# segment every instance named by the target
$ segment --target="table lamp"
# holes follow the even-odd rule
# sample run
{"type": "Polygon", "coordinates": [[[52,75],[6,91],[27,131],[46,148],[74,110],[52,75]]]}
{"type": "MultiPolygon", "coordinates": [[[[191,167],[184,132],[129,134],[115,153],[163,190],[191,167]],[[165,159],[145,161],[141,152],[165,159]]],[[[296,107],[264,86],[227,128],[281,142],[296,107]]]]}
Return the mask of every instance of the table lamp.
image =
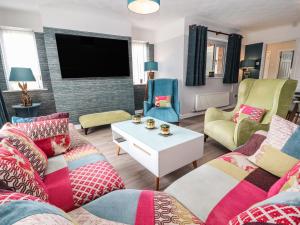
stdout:
{"type": "Polygon", "coordinates": [[[158,69],[158,63],[154,61],[147,61],[149,62],[145,62],[144,65],[144,70],[147,71],[148,71],[148,80],[150,79],[154,79],[154,72],[152,71],[157,71],[158,69]]]}
{"type": "Polygon", "coordinates": [[[36,81],[31,69],[29,68],[16,67],[12,67],[10,73],[9,81],[18,82],[18,85],[22,91],[21,98],[21,102],[23,106],[31,106],[32,104],[32,100],[28,92],[27,87],[27,83],[25,82],[31,82],[36,81]],[[22,84],[19,82],[23,82],[22,84]]]}
{"type": "Polygon", "coordinates": [[[240,63],[240,68],[242,68],[243,72],[243,79],[248,77],[250,75],[249,68],[255,68],[256,62],[255,60],[247,59],[246,60],[242,60],[240,63]]]}

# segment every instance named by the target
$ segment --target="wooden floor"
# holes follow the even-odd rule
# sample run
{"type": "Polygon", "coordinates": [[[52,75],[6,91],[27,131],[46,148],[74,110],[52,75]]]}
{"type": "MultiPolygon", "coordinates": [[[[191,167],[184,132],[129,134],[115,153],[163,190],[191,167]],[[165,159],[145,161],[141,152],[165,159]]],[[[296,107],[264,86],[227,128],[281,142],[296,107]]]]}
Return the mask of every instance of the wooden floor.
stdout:
{"type": "MultiPolygon", "coordinates": [[[[133,159],[127,154],[121,151],[121,155],[116,157],[116,145],[112,142],[112,138],[111,131],[110,127],[102,127],[100,128],[95,128],[90,130],[88,135],[86,136],[80,131],[86,138],[86,139],[92,143],[105,155],[108,160],[116,169],[125,182],[126,188],[133,189],[148,189],[155,190],[155,176],[133,159]]],[[[204,156],[198,161],[198,165],[203,164],[215,158],[228,152],[228,150],[214,141],[210,139],[208,139],[204,146],[204,156]]],[[[190,164],[160,179],[160,189],[162,190],[169,186],[173,182],[184,175],[193,170],[192,164],[190,164]]],[[[180,126],[185,127],[198,132],[203,132],[203,116],[199,116],[191,118],[185,119],[180,122],[180,126]]]]}

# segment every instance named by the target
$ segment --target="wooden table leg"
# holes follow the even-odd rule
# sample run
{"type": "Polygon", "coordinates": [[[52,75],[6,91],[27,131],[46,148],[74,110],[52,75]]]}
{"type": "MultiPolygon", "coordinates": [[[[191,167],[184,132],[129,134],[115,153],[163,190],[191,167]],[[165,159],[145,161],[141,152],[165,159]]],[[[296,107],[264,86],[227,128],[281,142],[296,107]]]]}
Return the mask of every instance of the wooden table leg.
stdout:
{"type": "Polygon", "coordinates": [[[159,177],[156,177],[156,191],[159,191],[160,179],[159,177]]]}
{"type": "Polygon", "coordinates": [[[193,167],[196,168],[197,168],[197,161],[193,161],[193,167]]]}
{"type": "Polygon", "coordinates": [[[120,155],[120,151],[121,149],[119,145],[117,147],[117,153],[116,151],[118,157],[120,155]]]}
{"type": "Polygon", "coordinates": [[[298,103],[294,103],[294,105],[293,109],[290,113],[288,119],[289,121],[294,122],[296,114],[299,108],[299,104],[298,103]]]}

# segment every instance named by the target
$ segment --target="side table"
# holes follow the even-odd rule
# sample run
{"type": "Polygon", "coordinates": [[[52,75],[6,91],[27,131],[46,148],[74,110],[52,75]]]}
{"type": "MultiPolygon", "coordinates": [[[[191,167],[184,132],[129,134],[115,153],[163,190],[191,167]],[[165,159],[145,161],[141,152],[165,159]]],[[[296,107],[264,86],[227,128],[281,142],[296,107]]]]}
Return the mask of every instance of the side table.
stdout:
{"type": "Polygon", "coordinates": [[[41,103],[33,103],[32,106],[23,106],[22,104],[14,105],[12,107],[15,111],[16,116],[21,117],[35,117],[39,114],[38,113],[41,103]]]}

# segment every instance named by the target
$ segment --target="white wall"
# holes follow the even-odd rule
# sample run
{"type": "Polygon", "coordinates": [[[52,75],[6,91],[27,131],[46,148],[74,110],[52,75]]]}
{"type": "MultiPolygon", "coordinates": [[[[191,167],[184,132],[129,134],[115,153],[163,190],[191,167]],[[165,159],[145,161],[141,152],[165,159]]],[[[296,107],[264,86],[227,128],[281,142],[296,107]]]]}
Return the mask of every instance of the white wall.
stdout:
{"type": "Polygon", "coordinates": [[[42,32],[43,29],[41,16],[39,13],[35,12],[28,12],[17,10],[8,9],[4,8],[0,8],[0,26],[2,26],[24,28],[32,30],[36,32],[42,32]]]}
{"type": "MultiPolygon", "coordinates": [[[[300,25],[295,24],[293,25],[280,26],[276,27],[257,31],[242,31],[242,33],[245,37],[244,42],[245,45],[250,44],[261,42],[265,43],[263,44],[282,42],[287,41],[296,40],[296,46],[294,64],[294,71],[292,71],[292,78],[298,80],[298,88],[297,88],[300,92],[300,25]]],[[[263,53],[263,58],[264,56],[264,51],[263,53]]],[[[262,70],[264,69],[263,67],[262,70]]]]}
{"type": "Polygon", "coordinates": [[[44,27],[50,27],[83,31],[100,33],[116,35],[127,36],[131,36],[132,30],[131,23],[127,20],[125,20],[114,14],[103,13],[100,11],[88,11],[76,9],[66,8],[44,7],[38,12],[33,12],[8,9],[4,8],[0,8],[0,26],[7,26],[31,29],[37,32],[42,32],[44,27]]]}
{"type": "Polygon", "coordinates": [[[152,30],[144,29],[136,27],[132,27],[131,34],[132,32],[132,39],[134,40],[143,41],[151,43],[154,43],[155,41],[155,31],[152,30]]]}
{"type": "Polygon", "coordinates": [[[74,30],[83,31],[93,32],[106,34],[126,36],[131,36],[131,25],[129,21],[114,14],[110,14],[99,11],[95,11],[75,9],[64,9],[52,7],[45,7],[41,9],[42,22],[44,27],[51,27],[74,30]]]}
{"type": "MultiPolygon", "coordinates": [[[[200,24],[205,25],[212,29],[225,32],[236,32],[236,30],[217,27],[204,21],[201,21],[196,18],[187,18],[172,22],[173,23],[161,28],[156,32],[155,53],[155,58],[159,63],[159,70],[155,77],[160,78],[177,78],[179,81],[179,89],[181,104],[181,114],[191,114],[194,110],[195,95],[199,94],[221,92],[231,92],[230,104],[235,104],[235,99],[234,97],[236,93],[237,85],[227,84],[223,84],[223,80],[219,78],[207,78],[205,86],[191,87],[185,86],[186,73],[187,67],[188,39],[189,25],[196,24],[200,24]]],[[[209,38],[227,41],[227,36],[217,35],[209,33],[209,38]]]]}

